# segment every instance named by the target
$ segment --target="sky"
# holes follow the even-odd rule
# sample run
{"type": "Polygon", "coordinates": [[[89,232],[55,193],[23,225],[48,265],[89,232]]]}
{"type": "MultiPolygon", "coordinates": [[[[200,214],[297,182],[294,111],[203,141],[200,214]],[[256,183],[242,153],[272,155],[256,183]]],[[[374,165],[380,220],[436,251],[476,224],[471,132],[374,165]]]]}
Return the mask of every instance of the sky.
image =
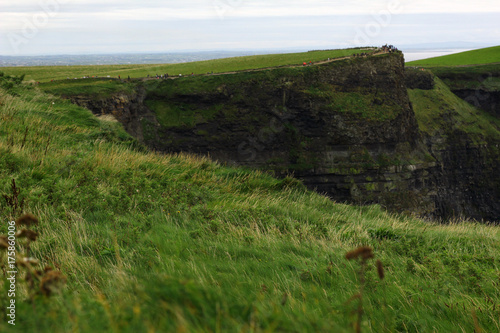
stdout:
{"type": "Polygon", "coordinates": [[[184,0],[180,1],[132,0],[2,0],[0,4],[0,55],[110,54],[115,53],[136,53],[231,50],[302,50],[343,48],[358,46],[391,44],[405,46],[415,44],[436,43],[437,47],[448,43],[465,42],[488,46],[500,45],[500,0],[347,0],[184,0]]]}

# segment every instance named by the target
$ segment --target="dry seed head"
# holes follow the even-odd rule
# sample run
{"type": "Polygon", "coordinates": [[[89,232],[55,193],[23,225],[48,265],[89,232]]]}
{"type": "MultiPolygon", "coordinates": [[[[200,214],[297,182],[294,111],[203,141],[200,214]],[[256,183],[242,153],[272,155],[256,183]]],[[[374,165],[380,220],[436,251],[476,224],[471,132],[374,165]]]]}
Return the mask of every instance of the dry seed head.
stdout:
{"type": "Polygon", "coordinates": [[[17,232],[16,235],[17,238],[26,238],[32,241],[36,241],[37,237],[38,237],[38,233],[35,232],[27,229],[22,229],[22,230],[17,232]]]}
{"type": "Polygon", "coordinates": [[[59,272],[57,271],[50,271],[45,274],[40,282],[40,290],[45,296],[49,296],[54,292],[58,290],[66,281],[66,277],[59,272]]]}
{"type": "Polygon", "coordinates": [[[34,258],[22,257],[21,259],[17,261],[17,264],[21,265],[19,266],[30,268],[32,264],[33,265],[38,265],[39,263],[39,261],[38,260],[34,258]]]}
{"type": "Polygon", "coordinates": [[[7,249],[9,246],[8,242],[8,238],[5,236],[0,236],[0,249],[7,249]]]}
{"type": "Polygon", "coordinates": [[[378,275],[381,281],[382,280],[383,280],[385,276],[384,272],[384,268],[382,262],[379,260],[378,259],[376,263],[378,275]]]}
{"type": "Polygon", "coordinates": [[[346,259],[349,260],[360,258],[364,260],[370,259],[374,257],[374,255],[371,247],[364,246],[356,249],[347,253],[346,254],[346,259]]]}
{"type": "Polygon", "coordinates": [[[27,272],[26,271],[25,280],[31,287],[33,286],[34,278],[33,276],[34,276],[38,277],[37,273],[35,270],[34,274],[32,274],[31,272],[27,272]]]}
{"type": "Polygon", "coordinates": [[[32,214],[25,214],[16,220],[16,224],[29,226],[38,224],[38,218],[37,218],[32,214]]]}
{"type": "Polygon", "coordinates": [[[37,259],[33,258],[29,258],[25,257],[24,259],[23,257],[23,262],[27,264],[34,265],[38,265],[39,263],[39,261],[37,259]]]}

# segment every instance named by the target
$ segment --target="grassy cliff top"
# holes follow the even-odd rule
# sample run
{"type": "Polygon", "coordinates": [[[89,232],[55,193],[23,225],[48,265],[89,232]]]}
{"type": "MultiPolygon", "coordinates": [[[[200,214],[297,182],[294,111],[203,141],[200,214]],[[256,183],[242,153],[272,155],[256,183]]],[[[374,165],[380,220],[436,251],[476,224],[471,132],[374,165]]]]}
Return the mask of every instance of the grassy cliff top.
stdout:
{"type": "Polygon", "coordinates": [[[40,88],[45,92],[60,96],[72,96],[83,95],[98,99],[105,98],[121,93],[128,94],[134,93],[136,88],[136,84],[123,81],[110,79],[82,79],[80,80],[62,80],[51,82],[47,82],[40,85],[40,88]]]}
{"type": "Polygon", "coordinates": [[[430,58],[406,63],[407,66],[420,66],[429,67],[452,66],[461,66],[474,65],[487,64],[500,63],[500,46],[492,47],[469,51],[459,53],[450,55],[430,58]]]}
{"type": "MultiPolygon", "coordinates": [[[[25,280],[26,264],[18,267],[15,330],[4,320],[0,321],[0,332],[141,332],[145,331],[226,332],[351,332],[359,314],[358,301],[363,300],[361,326],[362,332],[429,331],[450,332],[460,328],[465,331],[498,331],[500,288],[500,228],[466,222],[443,225],[386,213],[377,206],[358,207],[336,203],[306,189],[293,178],[276,179],[260,172],[225,167],[206,159],[185,155],[164,155],[148,152],[126,134],[119,124],[97,119],[89,111],[3,76],[0,80],[0,199],[0,235],[7,233],[7,222],[26,212],[34,213],[40,221],[34,229],[39,232],[38,239],[30,244],[30,256],[41,261],[30,266],[33,272],[49,265],[66,277],[65,287],[57,288],[55,282],[64,280],[57,273],[45,274],[39,284],[25,280]],[[376,258],[370,260],[370,251],[358,251],[357,255],[367,258],[364,266],[361,259],[346,260],[346,253],[363,245],[371,247],[376,258]]],[[[6,296],[8,287],[2,270],[0,292],[6,296]]],[[[26,240],[19,237],[18,254],[26,253],[26,240]]],[[[2,295],[0,303],[5,310],[8,299],[2,295]]],[[[0,249],[0,260],[5,263],[4,249],[0,249]]]]}
{"type": "Polygon", "coordinates": [[[218,73],[293,65],[299,65],[305,62],[313,62],[324,61],[328,59],[341,58],[364,52],[365,53],[373,53],[373,49],[365,49],[356,48],[350,49],[315,51],[297,53],[245,56],[203,61],[174,64],[140,65],[62,66],[9,67],[2,68],[1,70],[10,75],[21,75],[26,74],[26,80],[32,80],[40,82],[45,82],[53,80],[58,80],[97,76],[106,78],[108,76],[116,78],[120,75],[122,79],[130,77],[135,78],[167,74],[171,76],[197,74],[218,73]]]}

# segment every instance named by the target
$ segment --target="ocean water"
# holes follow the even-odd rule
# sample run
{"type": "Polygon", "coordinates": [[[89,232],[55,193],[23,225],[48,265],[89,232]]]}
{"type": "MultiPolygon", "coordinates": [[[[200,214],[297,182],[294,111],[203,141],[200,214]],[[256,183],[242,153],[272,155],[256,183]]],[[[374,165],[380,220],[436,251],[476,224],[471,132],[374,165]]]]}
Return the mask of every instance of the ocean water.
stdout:
{"type": "Polygon", "coordinates": [[[403,51],[405,59],[406,63],[407,62],[424,59],[441,56],[468,51],[471,49],[435,49],[433,50],[415,50],[403,51]]]}

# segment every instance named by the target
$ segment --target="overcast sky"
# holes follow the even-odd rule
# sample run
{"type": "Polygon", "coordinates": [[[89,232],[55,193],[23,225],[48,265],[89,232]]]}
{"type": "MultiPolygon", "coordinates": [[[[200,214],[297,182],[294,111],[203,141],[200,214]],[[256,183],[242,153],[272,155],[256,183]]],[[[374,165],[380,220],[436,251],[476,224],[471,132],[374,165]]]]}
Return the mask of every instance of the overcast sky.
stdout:
{"type": "Polygon", "coordinates": [[[291,49],[302,50],[386,44],[402,45],[461,41],[489,45],[500,45],[500,0],[358,0],[344,1],[332,0],[165,0],[3,0],[0,4],[0,55],[91,54],[133,52],[176,52],[181,51],[291,49]]]}

